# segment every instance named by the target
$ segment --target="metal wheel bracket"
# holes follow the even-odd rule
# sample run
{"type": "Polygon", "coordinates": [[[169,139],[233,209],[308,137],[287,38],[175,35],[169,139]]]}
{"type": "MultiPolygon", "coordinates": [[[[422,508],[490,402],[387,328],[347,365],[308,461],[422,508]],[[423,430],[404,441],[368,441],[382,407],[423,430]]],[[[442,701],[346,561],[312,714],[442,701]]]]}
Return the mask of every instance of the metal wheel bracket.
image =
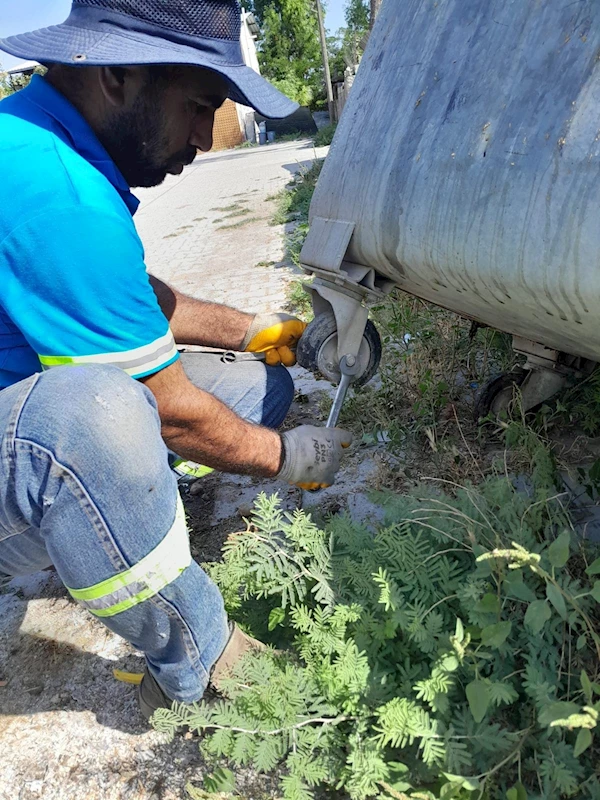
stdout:
{"type": "Polygon", "coordinates": [[[313,300],[313,306],[316,315],[331,310],[334,315],[338,334],[337,347],[338,361],[341,367],[342,359],[346,356],[351,356],[356,360],[362,341],[368,318],[368,309],[362,304],[361,300],[347,292],[340,291],[339,287],[334,287],[321,279],[316,279],[312,284],[306,287],[311,293],[313,300]]]}
{"type": "Polygon", "coordinates": [[[522,406],[525,412],[548,400],[561,390],[568,383],[569,375],[564,373],[551,370],[543,367],[531,368],[526,364],[525,368],[529,370],[521,385],[520,390],[522,406]]]}
{"type": "Polygon", "coordinates": [[[355,263],[349,258],[351,241],[356,227],[356,222],[314,216],[310,222],[310,228],[300,256],[301,265],[306,272],[315,276],[313,283],[305,287],[312,295],[315,316],[328,311],[333,311],[338,332],[338,360],[340,364],[344,356],[357,357],[368,319],[368,312],[365,302],[380,300],[393,289],[395,283],[380,275],[372,268],[355,263]]]}
{"type": "Polygon", "coordinates": [[[579,378],[589,373],[594,364],[586,359],[577,358],[516,335],[513,338],[513,349],[518,353],[526,356],[526,361],[523,367],[527,374],[520,387],[523,410],[527,411],[548,400],[565,387],[569,380],[579,378]]]}

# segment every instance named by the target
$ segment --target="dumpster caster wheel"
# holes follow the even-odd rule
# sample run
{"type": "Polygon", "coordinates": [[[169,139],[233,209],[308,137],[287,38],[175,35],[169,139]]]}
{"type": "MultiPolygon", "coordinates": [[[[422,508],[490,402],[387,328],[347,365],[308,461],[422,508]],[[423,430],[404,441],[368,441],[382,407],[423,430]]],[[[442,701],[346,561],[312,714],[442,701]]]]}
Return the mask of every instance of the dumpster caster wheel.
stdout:
{"type": "Polygon", "coordinates": [[[490,414],[497,415],[504,411],[507,411],[516,398],[517,390],[523,383],[528,374],[528,370],[516,370],[504,373],[489,381],[482,389],[477,400],[475,408],[475,420],[477,421],[486,417],[490,414]]]}
{"type": "MultiPolygon", "coordinates": [[[[337,355],[337,328],[333,312],[319,314],[307,327],[297,346],[297,362],[303,367],[315,373],[320,373],[324,378],[332,383],[339,383],[341,375],[337,355]]],[[[358,364],[358,370],[353,381],[354,386],[361,386],[365,384],[373,377],[377,370],[381,359],[382,348],[380,336],[374,324],[368,320],[357,358],[358,364]]]]}

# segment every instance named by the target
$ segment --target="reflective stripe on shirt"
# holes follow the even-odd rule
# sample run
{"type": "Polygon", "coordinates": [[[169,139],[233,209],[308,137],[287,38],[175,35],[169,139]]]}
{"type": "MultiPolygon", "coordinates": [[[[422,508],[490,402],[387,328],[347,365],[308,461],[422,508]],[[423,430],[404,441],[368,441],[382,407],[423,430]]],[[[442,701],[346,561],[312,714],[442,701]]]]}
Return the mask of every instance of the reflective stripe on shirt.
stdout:
{"type": "Polygon", "coordinates": [[[110,365],[120,368],[133,377],[137,377],[167,365],[177,358],[178,353],[172,333],[169,331],[166,335],[147,345],[118,353],[108,353],[83,356],[58,356],[38,355],[44,370],[59,366],[90,364],[101,364],[110,365]]]}

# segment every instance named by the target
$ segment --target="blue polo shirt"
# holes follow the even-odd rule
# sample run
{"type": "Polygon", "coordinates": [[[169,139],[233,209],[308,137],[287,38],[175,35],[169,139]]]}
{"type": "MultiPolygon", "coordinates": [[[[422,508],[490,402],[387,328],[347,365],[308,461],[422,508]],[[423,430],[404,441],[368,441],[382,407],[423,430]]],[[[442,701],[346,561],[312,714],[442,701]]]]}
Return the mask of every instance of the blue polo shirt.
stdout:
{"type": "Polygon", "coordinates": [[[114,364],[137,379],[162,369],[179,358],[167,319],[161,310],[146,273],[143,248],[132,219],[139,202],[83,117],[59,92],[37,75],[29,87],[0,102],[0,389],[53,366],[92,363],[114,364]]]}

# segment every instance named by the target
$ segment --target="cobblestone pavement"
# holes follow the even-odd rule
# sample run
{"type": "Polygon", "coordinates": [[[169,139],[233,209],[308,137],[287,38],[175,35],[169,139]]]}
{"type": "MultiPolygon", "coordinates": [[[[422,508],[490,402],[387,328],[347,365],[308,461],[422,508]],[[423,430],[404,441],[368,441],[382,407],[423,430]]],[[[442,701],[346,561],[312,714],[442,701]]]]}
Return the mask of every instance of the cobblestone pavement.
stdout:
{"type": "Polygon", "coordinates": [[[287,285],[295,271],[281,263],[284,258],[282,227],[270,225],[275,206],[273,198],[298,170],[309,166],[316,155],[322,157],[328,152],[323,148],[315,150],[310,140],[301,141],[202,155],[178,177],[169,177],[162,186],[136,192],[142,203],[136,217],[136,224],[146,249],[146,261],[150,272],[192,296],[216,302],[223,302],[246,311],[257,312],[277,310],[285,303],[287,285]]]}

